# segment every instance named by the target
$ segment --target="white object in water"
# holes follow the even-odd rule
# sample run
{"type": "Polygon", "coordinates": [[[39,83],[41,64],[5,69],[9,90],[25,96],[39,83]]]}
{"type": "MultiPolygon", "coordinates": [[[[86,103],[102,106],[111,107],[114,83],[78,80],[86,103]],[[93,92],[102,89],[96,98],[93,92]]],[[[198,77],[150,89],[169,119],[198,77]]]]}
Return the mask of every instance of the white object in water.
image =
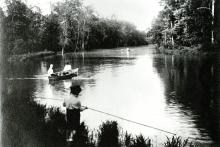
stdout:
{"type": "Polygon", "coordinates": [[[53,75],[53,64],[50,64],[50,67],[48,71],[48,75],[49,77],[52,73],[53,75]]]}

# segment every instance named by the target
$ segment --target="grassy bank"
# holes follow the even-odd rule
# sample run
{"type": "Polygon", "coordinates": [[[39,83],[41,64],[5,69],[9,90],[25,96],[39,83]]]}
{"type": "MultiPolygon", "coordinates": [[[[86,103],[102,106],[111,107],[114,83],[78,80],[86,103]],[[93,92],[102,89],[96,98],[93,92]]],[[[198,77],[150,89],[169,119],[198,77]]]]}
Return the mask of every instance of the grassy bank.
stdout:
{"type": "Polygon", "coordinates": [[[37,58],[42,57],[53,55],[55,54],[55,52],[49,51],[43,51],[39,52],[31,53],[16,55],[13,55],[10,57],[8,59],[9,62],[18,61],[23,61],[29,59],[37,58]]]}

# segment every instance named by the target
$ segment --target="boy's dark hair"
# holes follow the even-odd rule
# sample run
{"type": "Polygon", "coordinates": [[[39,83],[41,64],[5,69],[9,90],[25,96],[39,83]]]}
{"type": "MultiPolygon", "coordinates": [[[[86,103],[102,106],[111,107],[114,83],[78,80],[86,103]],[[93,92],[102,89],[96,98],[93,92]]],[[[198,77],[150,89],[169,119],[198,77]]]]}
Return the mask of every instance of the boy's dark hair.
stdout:
{"type": "Polygon", "coordinates": [[[71,86],[70,89],[70,93],[74,95],[78,96],[79,94],[82,90],[80,86],[81,85],[73,85],[75,86],[71,86]]]}

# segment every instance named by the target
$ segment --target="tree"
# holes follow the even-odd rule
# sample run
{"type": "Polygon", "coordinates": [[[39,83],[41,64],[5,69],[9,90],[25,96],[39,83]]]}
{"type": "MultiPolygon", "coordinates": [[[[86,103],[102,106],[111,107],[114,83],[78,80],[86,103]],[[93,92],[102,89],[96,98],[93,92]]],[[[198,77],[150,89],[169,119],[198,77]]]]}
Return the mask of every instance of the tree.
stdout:
{"type": "Polygon", "coordinates": [[[44,29],[44,25],[47,18],[41,14],[41,12],[40,8],[36,7],[32,7],[35,8],[39,11],[32,11],[32,10],[30,7],[29,13],[29,17],[31,21],[29,25],[29,31],[28,36],[30,41],[30,45],[29,47],[33,52],[40,51],[44,49],[42,46],[42,41],[41,43],[42,36],[44,29]]]}
{"type": "Polygon", "coordinates": [[[27,7],[26,4],[18,0],[12,0],[6,2],[7,6],[7,14],[5,18],[4,19],[5,33],[4,31],[5,37],[5,45],[4,49],[6,54],[11,55],[16,54],[20,54],[34,52],[42,50],[41,47],[41,40],[40,40],[42,32],[43,20],[44,18],[40,12],[40,8],[38,12],[37,11],[33,12],[32,9],[27,7]]]}
{"type": "Polygon", "coordinates": [[[80,46],[80,39],[82,38],[81,27],[83,24],[84,23],[81,18],[83,14],[82,5],[81,1],[77,0],[67,0],[63,3],[58,3],[56,4],[54,9],[55,13],[57,13],[59,17],[59,21],[61,25],[62,31],[61,37],[62,51],[68,44],[69,49],[73,51],[74,50],[79,50],[80,46]]]}
{"type": "Polygon", "coordinates": [[[42,44],[42,46],[44,49],[52,51],[57,52],[60,50],[60,46],[59,42],[61,29],[60,28],[59,22],[58,21],[58,17],[57,15],[52,13],[48,16],[46,21],[44,25],[44,29],[41,40],[42,44]]]}
{"type": "Polygon", "coordinates": [[[28,16],[28,10],[27,6],[23,3],[19,1],[15,0],[14,0],[7,3],[7,16],[5,19],[5,26],[6,30],[5,33],[7,42],[7,46],[6,47],[8,51],[7,51],[9,54],[22,53],[28,50],[29,49],[26,44],[28,41],[28,31],[30,31],[26,28],[29,28],[30,20],[28,16]],[[21,49],[22,47],[22,51],[21,49]]]}
{"type": "Polygon", "coordinates": [[[63,3],[57,3],[54,9],[55,13],[59,15],[59,21],[61,25],[62,30],[61,39],[62,48],[68,49],[72,51],[75,51],[94,48],[112,48],[122,46],[126,46],[130,45],[132,46],[137,45],[141,45],[146,44],[146,42],[144,34],[136,30],[134,26],[126,22],[119,21],[115,19],[99,18],[90,7],[86,7],[78,0],[71,1],[67,0],[63,3]]]}
{"type": "Polygon", "coordinates": [[[1,56],[4,55],[3,49],[5,44],[5,43],[4,40],[5,42],[4,36],[6,36],[2,34],[4,34],[4,29],[5,31],[4,26],[4,22],[5,16],[3,11],[1,7],[0,8],[0,59],[3,59],[1,58],[5,56],[1,56]]]}
{"type": "Polygon", "coordinates": [[[203,10],[200,10],[201,7],[205,7],[211,10],[210,8],[211,6],[211,0],[200,0],[196,1],[190,0],[185,1],[183,0],[161,0],[161,2],[164,6],[164,8],[160,13],[156,21],[160,24],[164,24],[166,26],[159,25],[159,26],[155,23],[153,23],[150,33],[152,36],[153,40],[158,40],[157,44],[162,45],[174,46],[175,44],[181,46],[194,46],[200,44],[201,44],[205,47],[206,46],[210,46],[211,40],[212,23],[212,18],[211,14],[207,9],[203,10]],[[158,32],[160,31],[164,32],[161,34],[158,32]]]}
{"type": "Polygon", "coordinates": [[[19,0],[6,0],[7,10],[6,15],[3,19],[5,39],[4,40],[5,50],[8,55],[23,54],[45,50],[49,50],[57,52],[62,48],[62,52],[67,51],[80,51],[89,50],[95,48],[112,48],[122,46],[131,46],[142,45],[146,44],[145,34],[137,30],[135,26],[127,22],[120,21],[116,19],[101,18],[96,14],[94,12],[92,8],[84,6],[82,0],[67,0],[64,2],[60,2],[56,3],[51,11],[51,14],[47,16],[42,16],[40,8],[36,7],[29,7],[24,3],[19,0]]]}

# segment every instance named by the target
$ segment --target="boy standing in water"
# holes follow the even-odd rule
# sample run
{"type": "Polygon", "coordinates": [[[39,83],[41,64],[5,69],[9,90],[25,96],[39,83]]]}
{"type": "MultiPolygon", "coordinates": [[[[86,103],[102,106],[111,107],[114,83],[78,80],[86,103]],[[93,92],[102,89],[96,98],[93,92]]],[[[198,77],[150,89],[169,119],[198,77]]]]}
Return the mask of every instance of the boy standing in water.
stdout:
{"type": "Polygon", "coordinates": [[[88,108],[86,107],[81,106],[81,103],[79,99],[78,98],[79,94],[81,91],[81,87],[79,85],[75,85],[70,87],[71,93],[70,91],[70,96],[69,98],[64,100],[63,106],[66,107],[67,126],[67,141],[73,141],[73,135],[75,135],[77,130],[79,129],[80,123],[80,112],[88,108]]]}

